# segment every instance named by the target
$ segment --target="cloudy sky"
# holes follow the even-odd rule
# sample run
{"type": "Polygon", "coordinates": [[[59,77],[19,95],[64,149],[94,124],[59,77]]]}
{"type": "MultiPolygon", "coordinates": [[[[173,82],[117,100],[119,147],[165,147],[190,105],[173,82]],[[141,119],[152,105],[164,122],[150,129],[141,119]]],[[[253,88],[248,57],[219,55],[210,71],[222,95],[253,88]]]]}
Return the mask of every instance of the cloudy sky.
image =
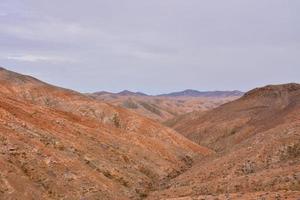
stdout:
{"type": "Polygon", "coordinates": [[[116,91],[126,89],[154,94],[190,88],[201,90],[227,90],[232,89],[247,90],[258,86],[288,82],[300,82],[300,0],[149,0],[15,0],[0,0],[0,65],[11,70],[32,75],[50,83],[84,92],[99,91],[103,90],[116,91]]]}

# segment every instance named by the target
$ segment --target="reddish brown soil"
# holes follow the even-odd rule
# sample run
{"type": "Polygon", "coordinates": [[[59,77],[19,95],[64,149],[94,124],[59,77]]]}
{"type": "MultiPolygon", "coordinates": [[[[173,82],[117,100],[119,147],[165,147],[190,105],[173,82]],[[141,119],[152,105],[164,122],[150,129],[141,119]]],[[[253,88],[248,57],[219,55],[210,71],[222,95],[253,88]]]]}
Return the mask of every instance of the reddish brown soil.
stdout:
{"type": "Polygon", "coordinates": [[[176,130],[192,140],[202,145],[215,150],[217,153],[196,163],[190,170],[174,179],[161,190],[152,194],[148,199],[156,199],[176,197],[184,197],[198,199],[209,199],[213,198],[218,199],[300,199],[300,84],[287,84],[286,85],[268,86],[251,91],[245,94],[242,98],[205,113],[194,113],[175,120],[177,122],[172,124],[176,130]],[[231,197],[223,196],[228,193],[231,197]]]}
{"type": "Polygon", "coordinates": [[[0,199],[126,199],[137,199],[144,198],[152,190],[156,189],[160,184],[180,174],[191,166],[195,157],[203,157],[213,152],[192,142],[168,128],[164,127],[158,123],[135,114],[129,111],[96,101],[78,93],[46,84],[31,77],[25,76],[1,69],[0,74],[0,199]]]}

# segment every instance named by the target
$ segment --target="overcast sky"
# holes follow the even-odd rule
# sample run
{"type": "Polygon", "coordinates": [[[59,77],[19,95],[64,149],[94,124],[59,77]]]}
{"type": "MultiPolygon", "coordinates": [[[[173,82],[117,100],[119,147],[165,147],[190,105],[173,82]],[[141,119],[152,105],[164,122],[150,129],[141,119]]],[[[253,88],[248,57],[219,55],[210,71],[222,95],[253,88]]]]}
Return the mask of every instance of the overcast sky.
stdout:
{"type": "Polygon", "coordinates": [[[8,69],[23,73],[29,74],[50,83],[84,92],[88,92],[105,90],[114,92],[126,89],[154,94],[184,89],[213,90],[230,90],[237,89],[245,91],[258,86],[289,82],[300,82],[300,0],[294,0],[125,0],[0,0],[0,65],[8,69]]]}

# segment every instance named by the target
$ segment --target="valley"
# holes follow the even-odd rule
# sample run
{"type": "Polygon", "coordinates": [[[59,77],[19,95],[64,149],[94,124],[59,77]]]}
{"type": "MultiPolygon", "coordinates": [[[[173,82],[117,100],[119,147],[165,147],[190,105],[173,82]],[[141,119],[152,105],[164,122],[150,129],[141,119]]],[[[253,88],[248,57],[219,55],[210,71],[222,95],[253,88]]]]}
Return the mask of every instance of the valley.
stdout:
{"type": "Polygon", "coordinates": [[[82,94],[75,91],[54,86],[41,81],[33,77],[20,74],[1,68],[0,77],[0,199],[31,199],[114,199],[118,200],[135,199],[171,199],[175,200],[210,199],[300,199],[300,85],[296,83],[272,85],[254,89],[244,94],[219,96],[151,96],[129,92],[118,94],[82,94]]]}

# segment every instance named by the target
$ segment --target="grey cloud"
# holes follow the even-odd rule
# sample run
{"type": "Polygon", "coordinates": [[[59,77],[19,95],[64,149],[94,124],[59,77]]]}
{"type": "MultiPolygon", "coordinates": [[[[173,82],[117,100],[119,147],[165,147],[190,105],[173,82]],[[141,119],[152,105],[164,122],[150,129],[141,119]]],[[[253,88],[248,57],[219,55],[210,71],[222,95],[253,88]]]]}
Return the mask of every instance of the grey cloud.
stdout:
{"type": "Polygon", "coordinates": [[[229,0],[225,1],[219,0],[206,1],[202,0],[154,0],[150,1],[142,0],[84,0],[1,0],[0,5],[0,64],[21,72],[33,74],[51,83],[83,91],[107,90],[116,91],[124,89],[130,89],[153,93],[167,92],[173,90],[192,88],[203,90],[218,89],[236,89],[247,90],[257,86],[272,83],[293,82],[299,82],[300,68],[300,18],[299,14],[300,2],[296,0],[229,0]]]}

